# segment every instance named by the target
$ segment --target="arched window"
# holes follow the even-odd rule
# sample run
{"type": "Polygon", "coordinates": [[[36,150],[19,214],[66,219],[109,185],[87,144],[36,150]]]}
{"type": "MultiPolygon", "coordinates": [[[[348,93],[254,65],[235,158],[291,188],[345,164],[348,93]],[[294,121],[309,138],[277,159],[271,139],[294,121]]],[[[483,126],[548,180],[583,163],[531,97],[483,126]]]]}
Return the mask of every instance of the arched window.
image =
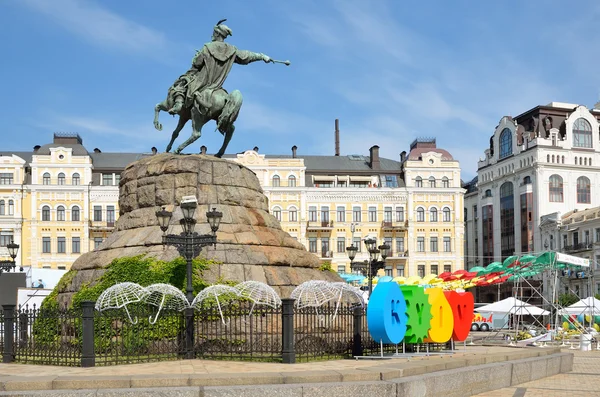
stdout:
{"type": "Polygon", "coordinates": [[[531,177],[529,176],[525,176],[523,179],[523,184],[525,185],[527,184],[531,184],[531,177]]]}
{"type": "Polygon", "coordinates": [[[509,128],[505,128],[502,132],[500,136],[500,159],[502,159],[509,156],[513,153],[512,150],[512,133],[509,128]]]}
{"type": "Polygon", "coordinates": [[[14,202],[11,198],[8,202],[8,215],[14,215],[14,202]]]}
{"type": "Polygon", "coordinates": [[[563,180],[561,176],[555,174],[555,175],[550,176],[549,181],[549,190],[550,202],[563,202],[564,197],[563,194],[563,180]]]}
{"type": "Polygon", "coordinates": [[[548,153],[547,158],[547,163],[550,163],[550,156],[548,153]]]}
{"type": "Polygon", "coordinates": [[[430,211],[430,222],[437,222],[438,220],[438,212],[436,208],[430,208],[429,213],[430,211]]]}
{"type": "Polygon", "coordinates": [[[573,126],[573,146],[575,147],[592,148],[592,128],[589,122],[583,118],[578,118],[575,122],[573,126]]]}
{"type": "Polygon", "coordinates": [[[587,158],[584,158],[584,166],[585,166],[589,165],[587,163],[587,158]]]}
{"type": "Polygon", "coordinates": [[[435,188],[436,186],[436,181],[435,177],[431,176],[430,178],[429,176],[429,187],[435,188]]]}
{"type": "Polygon", "coordinates": [[[42,207],[42,221],[50,221],[50,207],[46,205],[42,207]]]}
{"type": "Polygon", "coordinates": [[[582,176],[577,179],[577,203],[591,203],[591,196],[590,181],[586,176],[582,176]]]}
{"type": "Polygon", "coordinates": [[[65,178],[65,174],[61,172],[61,173],[58,174],[58,181],[57,179],[58,185],[65,185],[66,180],[65,178]]]}
{"type": "Polygon", "coordinates": [[[420,187],[424,186],[422,184],[422,178],[420,177],[416,177],[415,180],[415,187],[420,187]]]}
{"type": "Polygon", "coordinates": [[[446,207],[444,207],[442,213],[443,211],[443,222],[450,222],[451,220],[451,213],[450,208],[446,207]]]}
{"type": "Polygon", "coordinates": [[[5,215],[5,200],[0,200],[0,216],[5,215]]]}
{"type": "Polygon", "coordinates": [[[425,220],[425,212],[424,208],[421,207],[417,209],[417,222],[424,222],[425,220]]]}
{"type": "Polygon", "coordinates": [[[296,187],[296,177],[294,175],[290,175],[288,178],[288,186],[291,187],[296,187]]]}
{"type": "Polygon", "coordinates": [[[65,221],[65,207],[63,206],[58,206],[57,209],[57,221],[65,221]]]}
{"type": "Polygon", "coordinates": [[[273,215],[280,223],[281,221],[281,209],[280,207],[276,207],[274,208],[273,209],[273,215]]]}
{"type": "Polygon", "coordinates": [[[574,158],[574,164],[577,165],[578,164],[578,160],[576,159],[578,159],[576,155],[574,158]]]}
{"type": "Polygon", "coordinates": [[[551,162],[554,163],[555,163],[555,155],[552,155],[551,158],[551,162]]]}
{"type": "Polygon", "coordinates": [[[80,185],[80,174],[78,173],[74,173],[72,176],[72,185],[80,185]]]}
{"type": "Polygon", "coordinates": [[[491,189],[487,189],[485,192],[485,197],[487,198],[492,197],[492,193],[491,189]]]}
{"type": "Polygon", "coordinates": [[[73,206],[71,210],[71,221],[80,221],[80,210],[78,206],[73,206]]]}
{"type": "Polygon", "coordinates": [[[43,184],[46,185],[50,185],[51,181],[50,174],[48,173],[44,173],[43,176],[43,184]]]}
{"type": "Polygon", "coordinates": [[[272,178],[272,186],[275,187],[279,187],[280,185],[280,177],[278,175],[274,175],[272,178]]]}
{"type": "Polygon", "coordinates": [[[562,164],[566,163],[565,162],[565,157],[563,154],[562,159],[562,164]]]}
{"type": "Polygon", "coordinates": [[[449,180],[447,177],[443,177],[442,180],[442,187],[444,188],[448,188],[450,187],[449,180]]]}
{"type": "Polygon", "coordinates": [[[579,161],[579,165],[582,165],[582,159],[580,156],[579,161]]]}
{"type": "Polygon", "coordinates": [[[295,207],[291,207],[288,211],[288,221],[293,222],[297,222],[297,210],[295,207]]]}

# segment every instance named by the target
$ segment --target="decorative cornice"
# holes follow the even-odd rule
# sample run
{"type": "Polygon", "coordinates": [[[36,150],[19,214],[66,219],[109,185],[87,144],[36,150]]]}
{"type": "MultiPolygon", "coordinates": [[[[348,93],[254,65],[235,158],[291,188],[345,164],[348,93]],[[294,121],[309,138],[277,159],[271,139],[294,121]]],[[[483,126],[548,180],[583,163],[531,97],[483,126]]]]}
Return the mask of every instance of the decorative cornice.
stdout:
{"type": "Polygon", "coordinates": [[[407,202],[407,195],[400,195],[393,193],[388,194],[382,193],[374,193],[370,194],[366,193],[343,193],[339,194],[327,193],[322,193],[318,194],[308,193],[306,197],[307,201],[314,201],[321,202],[325,201],[332,202],[353,202],[357,201],[376,202],[407,202]]]}

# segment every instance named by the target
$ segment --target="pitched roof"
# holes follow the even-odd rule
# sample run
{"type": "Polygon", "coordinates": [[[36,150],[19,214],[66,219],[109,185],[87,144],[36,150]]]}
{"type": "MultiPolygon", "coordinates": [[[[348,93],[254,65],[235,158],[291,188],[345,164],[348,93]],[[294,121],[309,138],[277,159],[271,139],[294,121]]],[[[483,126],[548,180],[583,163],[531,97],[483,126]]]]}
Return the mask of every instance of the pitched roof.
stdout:
{"type": "Polygon", "coordinates": [[[94,169],[117,169],[121,170],[125,169],[127,165],[142,158],[153,155],[150,153],[112,153],[108,152],[106,153],[102,152],[98,153],[94,152],[89,154],[92,159],[94,169]]]}

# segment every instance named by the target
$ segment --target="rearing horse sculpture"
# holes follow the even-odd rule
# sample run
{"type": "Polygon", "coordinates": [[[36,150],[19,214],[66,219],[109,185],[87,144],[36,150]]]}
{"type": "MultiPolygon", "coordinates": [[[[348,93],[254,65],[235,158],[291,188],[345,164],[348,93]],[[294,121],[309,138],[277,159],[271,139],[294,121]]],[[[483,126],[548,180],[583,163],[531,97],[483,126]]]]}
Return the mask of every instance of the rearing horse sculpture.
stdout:
{"type": "Polygon", "coordinates": [[[220,157],[224,154],[235,129],[234,123],[238,116],[243,100],[241,92],[237,90],[229,93],[222,87],[234,63],[245,65],[262,59],[266,63],[282,63],[289,65],[289,61],[276,61],[263,54],[238,49],[234,46],[223,41],[233,32],[220,20],[214,28],[211,42],[204,45],[202,49],[196,53],[192,61],[192,67],[171,86],[166,99],[155,106],[154,127],[161,132],[162,126],[159,120],[159,111],[166,111],[173,115],[179,114],[179,122],[166,149],[169,153],[175,140],[187,122],[192,119],[192,135],[176,149],[174,153],[179,153],[201,136],[202,127],[210,120],[216,120],[217,128],[224,136],[223,145],[215,156],[220,157]]]}

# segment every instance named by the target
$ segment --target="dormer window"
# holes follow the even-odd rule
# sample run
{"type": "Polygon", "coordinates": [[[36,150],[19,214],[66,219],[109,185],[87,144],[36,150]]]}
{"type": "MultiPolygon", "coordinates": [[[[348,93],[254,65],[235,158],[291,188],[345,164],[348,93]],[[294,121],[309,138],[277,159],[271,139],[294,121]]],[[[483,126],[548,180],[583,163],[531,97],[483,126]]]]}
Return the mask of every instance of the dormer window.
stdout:
{"type": "Polygon", "coordinates": [[[512,155],[512,133],[509,128],[505,128],[502,132],[500,136],[500,159],[502,159],[512,155]]]}

